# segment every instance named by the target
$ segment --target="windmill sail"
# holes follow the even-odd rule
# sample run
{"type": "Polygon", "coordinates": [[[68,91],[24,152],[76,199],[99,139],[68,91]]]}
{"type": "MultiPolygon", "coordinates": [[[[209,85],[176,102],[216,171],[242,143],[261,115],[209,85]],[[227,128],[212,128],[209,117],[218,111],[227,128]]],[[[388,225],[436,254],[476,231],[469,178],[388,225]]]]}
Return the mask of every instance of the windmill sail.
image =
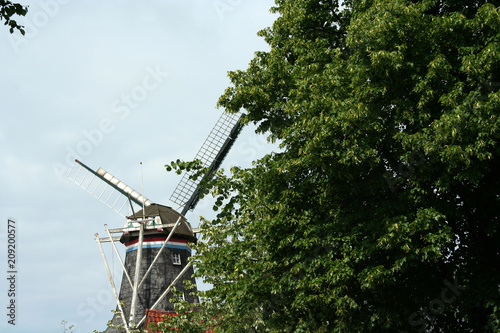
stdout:
{"type": "MultiPolygon", "coordinates": [[[[233,114],[223,113],[210,133],[202,146],[196,155],[195,160],[200,160],[203,167],[208,168],[208,172],[204,177],[211,177],[215,171],[219,168],[240,132],[243,127],[241,120],[241,112],[233,114]]],[[[195,207],[199,199],[199,185],[202,179],[193,180],[189,178],[194,172],[184,174],[184,175],[171,196],[170,200],[179,205],[184,207],[181,213],[183,216],[189,210],[195,207]]]]}
{"type": "Polygon", "coordinates": [[[122,216],[126,217],[139,210],[144,206],[152,205],[151,201],[100,167],[96,172],[78,160],[76,160],[67,176],[74,183],[82,188],[122,216]]]}

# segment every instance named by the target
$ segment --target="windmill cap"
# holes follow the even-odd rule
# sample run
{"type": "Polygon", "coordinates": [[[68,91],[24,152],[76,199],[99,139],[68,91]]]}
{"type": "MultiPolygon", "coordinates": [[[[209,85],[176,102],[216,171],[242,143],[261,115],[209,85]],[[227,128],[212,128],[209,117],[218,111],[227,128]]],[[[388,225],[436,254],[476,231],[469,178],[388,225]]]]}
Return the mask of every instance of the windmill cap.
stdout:
{"type": "MultiPolygon", "coordinates": [[[[145,207],[144,212],[141,210],[130,216],[128,218],[133,220],[138,219],[142,219],[143,217],[150,218],[154,218],[159,216],[162,224],[175,224],[181,216],[181,224],[176,228],[175,233],[178,236],[183,236],[189,240],[195,242],[196,238],[190,224],[185,217],[170,207],[158,204],[153,203],[150,205],[145,207]]],[[[165,228],[170,232],[171,228],[165,228]]]]}

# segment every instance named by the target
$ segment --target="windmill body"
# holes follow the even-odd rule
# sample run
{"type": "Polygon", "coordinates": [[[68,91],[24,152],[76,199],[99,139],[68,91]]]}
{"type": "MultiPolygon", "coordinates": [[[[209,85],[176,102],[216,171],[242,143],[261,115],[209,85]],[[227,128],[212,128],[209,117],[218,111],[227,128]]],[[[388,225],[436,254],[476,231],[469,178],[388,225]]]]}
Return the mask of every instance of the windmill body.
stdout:
{"type": "MultiPolygon", "coordinates": [[[[123,308],[125,318],[131,318],[131,307],[134,291],[134,284],[127,278],[135,276],[137,259],[139,254],[140,231],[137,224],[144,217],[152,222],[147,224],[143,234],[142,245],[142,251],[140,260],[138,278],[143,282],[137,289],[137,300],[135,305],[134,322],[139,323],[146,314],[146,310],[153,308],[164,311],[174,311],[174,306],[169,300],[174,295],[170,292],[163,296],[163,294],[185,268],[191,255],[190,243],[196,243],[196,238],[188,221],[172,208],[157,204],[153,204],[140,211],[131,216],[119,241],[126,247],[125,265],[119,296],[120,301],[124,303],[123,308]],[[180,224],[164,245],[176,222],[181,217],[180,224]],[[150,267],[152,267],[148,275],[144,278],[150,267]],[[156,262],[152,265],[156,257],[156,262]]],[[[183,299],[192,303],[199,303],[198,298],[189,294],[194,290],[187,290],[183,280],[190,280],[195,285],[193,266],[188,266],[181,280],[174,285],[183,299]]],[[[112,320],[116,326],[122,324],[118,315],[112,320]]],[[[120,332],[111,328],[106,332],[120,332]]]]}

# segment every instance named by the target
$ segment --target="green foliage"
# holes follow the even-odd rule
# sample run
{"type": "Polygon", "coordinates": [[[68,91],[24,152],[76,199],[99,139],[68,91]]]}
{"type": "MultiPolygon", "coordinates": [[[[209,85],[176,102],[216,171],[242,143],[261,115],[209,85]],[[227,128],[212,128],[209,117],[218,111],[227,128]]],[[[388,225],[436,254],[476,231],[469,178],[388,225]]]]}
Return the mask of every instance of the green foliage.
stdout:
{"type": "Polygon", "coordinates": [[[67,327],[65,326],[68,324],[67,321],[63,320],[61,323],[62,326],[63,324],[63,333],[73,333],[73,329],[76,327],[73,325],[71,325],[67,327]]]}
{"type": "Polygon", "coordinates": [[[16,21],[11,18],[15,15],[25,16],[28,10],[28,6],[24,7],[22,5],[6,0],[0,0],[0,20],[5,20],[4,25],[7,25],[11,28],[9,29],[10,33],[14,33],[14,29],[16,29],[23,35],[25,34],[24,27],[19,25],[16,21]]]}
{"type": "Polygon", "coordinates": [[[259,32],[270,46],[270,52],[258,52],[245,71],[229,72],[232,84],[218,101],[229,113],[247,109],[246,121],[258,124],[258,130],[281,144],[282,152],[266,156],[247,169],[234,168],[230,177],[220,174],[205,185],[217,199],[218,217],[203,223],[204,237],[211,242],[197,244],[194,258],[198,275],[214,286],[204,294],[206,300],[197,320],[212,320],[215,329],[226,332],[320,332],[392,331],[447,332],[497,331],[499,318],[500,243],[498,225],[500,205],[500,158],[498,142],[500,134],[500,16],[497,2],[454,0],[392,1],[380,0],[346,1],[341,8],[337,1],[301,0],[277,0],[273,10],[280,15],[271,28],[259,32]]]}

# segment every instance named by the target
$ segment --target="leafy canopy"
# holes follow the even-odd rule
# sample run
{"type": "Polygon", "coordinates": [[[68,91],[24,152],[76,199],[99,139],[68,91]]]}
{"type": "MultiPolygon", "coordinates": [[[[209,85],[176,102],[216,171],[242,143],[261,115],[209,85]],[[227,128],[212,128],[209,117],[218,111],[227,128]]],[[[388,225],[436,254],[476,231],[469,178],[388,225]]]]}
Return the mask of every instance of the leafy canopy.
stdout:
{"type": "MultiPolygon", "coordinates": [[[[271,47],[269,52],[257,52],[247,69],[228,73],[232,84],[219,99],[218,105],[230,112],[246,109],[246,121],[258,124],[258,130],[281,144],[282,152],[265,156],[248,169],[234,168],[230,176],[220,174],[205,185],[217,199],[218,217],[201,225],[208,243],[198,243],[194,258],[198,274],[214,287],[202,295],[207,299],[201,311],[182,319],[226,332],[316,332],[397,331],[442,332],[495,331],[499,329],[500,241],[499,237],[500,183],[499,119],[500,101],[500,15],[497,1],[433,0],[355,0],[346,2],[314,0],[277,0],[273,11],[280,15],[272,26],[259,33],[271,47]]],[[[178,170],[193,164],[174,163],[178,170]]]]}
{"type": "Polygon", "coordinates": [[[25,33],[24,27],[19,25],[16,21],[11,18],[15,15],[24,16],[27,14],[28,9],[19,4],[6,0],[0,0],[0,20],[5,20],[4,25],[8,25],[10,28],[9,30],[11,34],[14,32],[14,29],[17,29],[23,36],[25,33]]]}

